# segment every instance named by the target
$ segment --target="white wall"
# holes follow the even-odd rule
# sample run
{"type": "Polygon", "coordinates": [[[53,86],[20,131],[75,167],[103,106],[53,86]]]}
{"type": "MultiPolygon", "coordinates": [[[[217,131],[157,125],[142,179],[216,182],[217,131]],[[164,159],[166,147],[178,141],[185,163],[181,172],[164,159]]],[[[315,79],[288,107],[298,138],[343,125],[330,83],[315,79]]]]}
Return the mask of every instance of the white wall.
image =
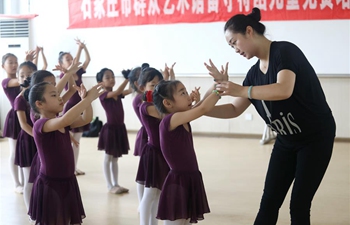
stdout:
{"type": "MultiPolygon", "coordinates": [[[[229,60],[230,64],[229,70],[232,81],[241,83],[247,70],[255,63],[256,59],[248,61],[237,54],[226,44],[223,33],[223,22],[195,24],[150,25],[91,29],[74,29],[68,30],[68,0],[51,1],[39,0],[30,0],[30,13],[36,13],[40,15],[31,21],[31,29],[30,44],[33,49],[35,45],[43,46],[51,70],[57,62],[57,58],[60,51],[69,51],[74,55],[77,48],[73,38],[78,37],[85,41],[90,52],[92,60],[88,68],[84,81],[91,86],[95,81],[94,75],[103,67],[108,67],[114,70],[117,75],[121,69],[135,67],[146,61],[156,68],[161,68],[165,62],[178,62],[175,69],[178,76],[190,89],[196,86],[201,86],[203,93],[212,80],[202,64],[211,57],[216,64],[222,64],[229,60]]],[[[328,90],[333,90],[337,93],[325,91],[338,123],[337,137],[350,138],[349,117],[350,47],[350,20],[332,20],[330,21],[299,21],[265,22],[267,29],[266,36],[272,40],[286,40],[294,42],[302,49],[319,74],[329,77],[321,80],[328,90]],[[345,103],[340,103],[339,96],[345,103]],[[340,76],[346,78],[335,78],[340,76]]],[[[253,121],[247,121],[244,116],[233,120],[221,120],[204,117],[193,123],[193,130],[199,132],[206,132],[248,134],[261,134],[264,126],[263,122],[251,106],[246,112],[253,115],[253,121]]],[[[125,122],[128,129],[136,130],[140,127],[131,107],[131,95],[124,100],[125,122]]],[[[94,104],[95,114],[104,120],[104,113],[98,100],[94,104]]],[[[221,102],[230,101],[229,97],[221,99],[221,102]]]]}

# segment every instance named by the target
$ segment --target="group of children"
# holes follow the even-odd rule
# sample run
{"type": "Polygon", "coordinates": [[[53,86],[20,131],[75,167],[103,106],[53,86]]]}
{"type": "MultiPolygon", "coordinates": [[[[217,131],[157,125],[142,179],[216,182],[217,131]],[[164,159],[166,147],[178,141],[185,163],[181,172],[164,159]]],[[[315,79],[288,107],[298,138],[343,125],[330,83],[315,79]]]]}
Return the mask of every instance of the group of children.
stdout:
{"type": "Polygon", "coordinates": [[[189,95],[184,85],[175,79],[174,64],[168,68],[166,64],[163,71],[151,67],[146,62],[139,67],[121,71],[125,79],[114,91],[115,75],[111,69],[104,68],[96,74],[97,85],[87,91],[82,82],[82,76],[85,72],[90,61],[89,53],[84,43],[77,39],[78,49],[75,59],[69,52],[59,52],[58,63],[54,69],[61,72],[57,83],[54,75],[46,70],[47,64],[45,59],[43,70],[37,70],[37,59],[41,51],[44,60],[43,48],[28,52],[24,62],[19,65],[17,57],[10,52],[2,57],[2,66],[8,75],[2,82],[4,91],[10,102],[12,107],[6,118],[3,135],[8,138],[10,146],[10,161],[11,173],[15,182],[15,192],[24,194],[24,200],[31,222],[39,225],[62,224],[81,224],[85,214],[76,177],[85,173],[77,168],[79,150],[79,142],[83,131],[88,130],[93,114],[91,102],[99,97],[106,114],[107,121],[101,129],[97,147],[105,152],[104,165],[104,173],[109,192],[116,194],[127,193],[128,189],[118,184],[118,158],[129,152],[129,144],[127,132],[124,122],[124,111],[121,99],[134,92],[133,108],[142,125],[136,137],[134,155],[140,158],[136,179],[139,202],[140,224],[151,225],[158,224],[158,219],[164,220],[166,224],[185,224],[194,223],[204,218],[203,214],[208,213],[209,209],[201,174],[199,170],[194,150],[191,129],[189,122],[203,115],[213,107],[220,97],[219,93],[211,87],[201,102],[198,87],[189,95]],[[84,49],[85,59],[83,64],[79,63],[80,54],[84,49]],[[19,171],[23,171],[23,179],[19,179],[19,171]]]}

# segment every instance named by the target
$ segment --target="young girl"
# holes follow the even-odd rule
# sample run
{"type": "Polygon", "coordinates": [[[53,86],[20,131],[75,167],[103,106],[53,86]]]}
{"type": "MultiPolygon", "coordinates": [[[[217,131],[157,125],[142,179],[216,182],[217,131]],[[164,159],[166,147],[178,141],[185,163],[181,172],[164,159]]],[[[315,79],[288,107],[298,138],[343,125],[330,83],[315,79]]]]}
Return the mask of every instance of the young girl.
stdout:
{"type": "MultiPolygon", "coordinates": [[[[143,68],[149,67],[149,63],[143,63],[141,67],[137,67],[131,70],[131,71],[128,76],[129,82],[129,84],[133,91],[136,95],[133,100],[132,105],[135,112],[142,126],[141,127],[138,131],[135,139],[134,154],[135,156],[139,156],[141,155],[141,151],[148,140],[148,136],[146,130],[142,124],[140,116],[140,113],[139,108],[143,101],[142,100],[143,92],[139,89],[138,80],[141,72],[143,68]]],[[[138,184],[137,182],[136,190],[137,188],[137,193],[139,202],[141,202],[144,190],[144,185],[138,184]]]]}
{"type": "Polygon", "coordinates": [[[103,92],[100,85],[96,85],[86,93],[82,85],[80,92],[82,100],[74,107],[68,111],[61,117],[56,117],[63,109],[63,102],[56,88],[53,84],[47,82],[43,82],[32,86],[29,95],[29,102],[33,110],[40,115],[40,119],[34,123],[33,133],[41,163],[40,174],[34,184],[30,203],[29,214],[32,219],[36,220],[36,224],[44,225],[63,224],[61,225],[76,224],[81,224],[85,214],[81,199],[79,188],[74,171],[75,171],[73,150],[70,140],[69,129],[82,126],[90,122],[92,118],[92,111],[91,102],[97,98],[103,92]]]}
{"type": "MultiPolygon", "coordinates": [[[[64,105],[71,97],[76,91],[76,90],[73,86],[75,82],[74,81],[73,76],[76,72],[75,67],[72,65],[61,79],[60,79],[56,85],[56,79],[54,75],[50,72],[45,70],[41,70],[34,72],[31,78],[30,86],[34,86],[36,84],[43,82],[48,82],[56,86],[58,93],[62,92],[66,84],[68,83],[69,89],[63,94],[62,99],[64,105]]],[[[30,172],[29,179],[28,183],[33,183],[40,172],[40,159],[37,153],[33,159],[30,172]]],[[[32,123],[35,123],[39,118],[32,109],[30,112],[30,116],[32,123]]],[[[27,89],[24,94],[25,98],[29,101],[28,99],[29,89],[27,89]]],[[[74,137],[73,139],[70,133],[71,140],[74,144],[74,137]]]]}
{"type": "MultiPolygon", "coordinates": [[[[30,117],[30,107],[27,101],[24,96],[24,88],[16,98],[14,102],[14,109],[17,114],[21,128],[22,128],[18,135],[16,148],[15,159],[15,164],[21,167],[23,171],[24,177],[23,183],[24,187],[23,192],[25,205],[28,211],[32,187],[31,183],[28,183],[31,166],[32,162],[37,150],[33,137],[32,130],[33,124],[30,117]]],[[[30,77],[34,71],[38,70],[37,69],[36,65],[29,61],[26,61],[19,66],[18,76],[18,80],[20,84],[23,88],[29,87],[30,77]]]]}
{"type": "Polygon", "coordinates": [[[157,70],[153,68],[144,68],[141,74],[138,83],[141,91],[145,91],[144,101],[140,106],[139,110],[141,121],[146,130],[149,137],[148,141],[142,150],[137,174],[136,178],[136,182],[144,187],[144,192],[141,200],[139,209],[140,213],[140,225],[154,225],[158,224],[158,220],[156,218],[160,193],[165,179],[169,171],[169,167],[163,156],[160,148],[159,133],[159,125],[161,120],[161,116],[157,111],[152,100],[152,92],[154,88],[163,78],[162,74],[157,70]]]}
{"type": "MultiPolygon", "coordinates": [[[[95,76],[98,83],[102,84],[106,92],[100,96],[101,103],[106,113],[107,121],[101,129],[98,142],[98,150],[103,150],[106,152],[103,166],[105,178],[107,182],[107,187],[110,193],[119,194],[130,191],[129,190],[119,185],[118,180],[118,158],[124,154],[128,154],[129,146],[128,138],[126,128],[124,122],[124,112],[121,99],[132,92],[130,89],[124,90],[129,81],[126,78],[114,92],[113,88],[115,84],[115,77],[113,71],[107,68],[104,68],[95,76]]],[[[123,71],[125,79],[128,74],[123,71]]]]}
{"type": "MultiPolygon", "coordinates": [[[[9,100],[12,107],[8,113],[4,125],[3,136],[8,138],[10,153],[9,161],[10,171],[14,182],[15,192],[18,193],[23,193],[23,187],[20,181],[19,177],[19,171],[20,171],[18,166],[14,164],[15,156],[16,145],[18,134],[21,130],[17,115],[13,108],[15,99],[20,92],[20,88],[18,80],[16,77],[16,74],[18,65],[18,61],[16,56],[11,53],[6,53],[2,58],[2,68],[6,71],[7,77],[2,81],[2,85],[4,92],[9,100]]],[[[22,176],[22,171],[20,173],[22,176]]]]}
{"type": "Polygon", "coordinates": [[[199,220],[205,219],[203,214],[210,212],[203,183],[202,176],[199,170],[197,161],[193,145],[193,139],[189,122],[198,118],[212,109],[220,97],[219,93],[215,91],[211,93],[199,104],[192,109],[192,100],[181,81],[174,80],[172,81],[162,81],[157,85],[153,94],[153,101],[158,111],[164,115],[159,127],[160,137],[160,145],[163,155],[169,165],[170,170],[163,185],[162,192],[160,197],[157,218],[163,220],[165,225],[181,225],[195,223],[199,220]]]}
{"type": "MultiPolygon", "coordinates": [[[[85,53],[85,60],[80,70],[74,75],[74,79],[77,86],[80,86],[82,83],[82,74],[86,73],[86,70],[90,62],[90,57],[89,53],[85,44],[78,39],[75,40],[79,47],[76,56],[74,59],[70,53],[66,52],[60,52],[59,57],[59,65],[58,69],[61,70],[60,78],[62,78],[65,72],[73,62],[79,62],[80,56],[83,49],[85,53]]],[[[72,133],[73,139],[79,143],[80,140],[84,131],[89,130],[90,123],[85,126],[72,129],[72,133]]],[[[79,102],[80,100],[78,93],[75,93],[68,101],[65,106],[63,113],[67,111],[79,102]]],[[[73,145],[74,156],[75,160],[75,168],[76,166],[75,173],[77,175],[84,175],[85,173],[77,168],[77,164],[79,153],[79,144],[77,145],[73,145]]]]}
{"type": "MultiPolygon", "coordinates": [[[[140,114],[139,112],[139,108],[142,103],[142,98],[143,94],[141,90],[139,88],[138,80],[140,76],[140,74],[143,68],[149,67],[149,64],[145,63],[143,63],[141,67],[137,67],[131,70],[131,71],[128,76],[129,82],[129,84],[133,91],[136,95],[133,100],[132,106],[140,122],[141,122],[140,114]]],[[[141,127],[137,133],[135,141],[134,154],[135,156],[139,156],[141,155],[141,151],[143,147],[147,142],[148,138],[147,133],[143,125],[141,127]]]]}

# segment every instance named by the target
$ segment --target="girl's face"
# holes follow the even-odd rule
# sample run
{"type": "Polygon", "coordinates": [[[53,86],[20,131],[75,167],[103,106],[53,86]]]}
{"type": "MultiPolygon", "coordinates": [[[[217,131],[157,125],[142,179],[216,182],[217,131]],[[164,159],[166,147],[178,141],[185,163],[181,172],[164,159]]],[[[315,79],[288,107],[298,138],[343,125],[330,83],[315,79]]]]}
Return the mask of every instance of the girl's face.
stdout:
{"type": "Polygon", "coordinates": [[[113,88],[115,84],[115,77],[113,73],[109,70],[106,70],[103,75],[102,82],[103,87],[108,88],[113,88]]]}
{"type": "Polygon", "coordinates": [[[50,113],[55,114],[55,115],[63,110],[63,108],[64,104],[62,99],[57,91],[57,89],[54,85],[50,84],[47,84],[43,96],[44,101],[40,102],[40,107],[37,108],[39,108],[46,113],[50,113]]]}
{"type": "Polygon", "coordinates": [[[237,33],[233,33],[232,31],[228,30],[225,31],[225,37],[228,44],[233,48],[234,48],[235,52],[248,59],[249,59],[255,56],[255,53],[254,46],[250,37],[251,37],[252,29],[249,25],[245,34],[237,33]]]}
{"type": "Polygon", "coordinates": [[[18,62],[17,58],[13,56],[9,56],[6,60],[4,64],[3,63],[2,67],[6,72],[9,75],[14,75],[15,77],[17,70],[18,66],[18,62]]]}
{"type": "Polygon", "coordinates": [[[66,54],[62,57],[62,63],[59,64],[65,69],[68,69],[71,65],[73,62],[73,58],[71,54],[68,53],[66,54]]]}
{"type": "Polygon", "coordinates": [[[160,82],[159,77],[156,76],[153,78],[154,79],[146,83],[145,87],[145,91],[154,91],[155,86],[160,82]]]}
{"type": "Polygon", "coordinates": [[[18,73],[19,76],[18,77],[19,83],[22,84],[23,84],[25,80],[29,77],[30,77],[33,72],[33,70],[27,66],[22,66],[18,73]]]}
{"type": "Polygon", "coordinates": [[[176,112],[186,111],[192,108],[192,102],[191,98],[188,93],[185,87],[182,83],[177,84],[177,85],[173,95],[174,101],[171,101],[173,106],[171,111],[176,112]]]}
{"type": "Polygon", "coordinates": [[[55,86],[56,86],[56,78],[53,76],[48,76],[49,77],[45,77],[43,80],[43,82],[48,82],[55,86]]]}

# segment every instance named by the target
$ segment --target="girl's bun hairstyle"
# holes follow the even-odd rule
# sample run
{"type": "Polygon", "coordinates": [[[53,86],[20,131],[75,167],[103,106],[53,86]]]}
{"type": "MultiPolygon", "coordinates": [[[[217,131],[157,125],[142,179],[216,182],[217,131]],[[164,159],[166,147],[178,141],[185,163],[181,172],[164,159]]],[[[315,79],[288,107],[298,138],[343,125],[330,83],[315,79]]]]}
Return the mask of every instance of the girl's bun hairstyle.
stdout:
{"type": "Polygon", "coordinates": [[[27,77],[25,81],[24,79],[24,81],[21,85],[20,83],[20,86],[26,88],[30,86],[31,81],[31,77],[27,77]]]}
{"type": "Polygon", "coordinates": [[[122,70],[121,72],[125,79],[130,79],[128,78],[131,71],[132,70],[128,69],[126,70],[122,70]]]}
{"type": "Polygon", "coordinates": [[[150,67],[151,66],[147,63],[143,63],[141,66],[141,69],[142,71],[150,67]]]}

